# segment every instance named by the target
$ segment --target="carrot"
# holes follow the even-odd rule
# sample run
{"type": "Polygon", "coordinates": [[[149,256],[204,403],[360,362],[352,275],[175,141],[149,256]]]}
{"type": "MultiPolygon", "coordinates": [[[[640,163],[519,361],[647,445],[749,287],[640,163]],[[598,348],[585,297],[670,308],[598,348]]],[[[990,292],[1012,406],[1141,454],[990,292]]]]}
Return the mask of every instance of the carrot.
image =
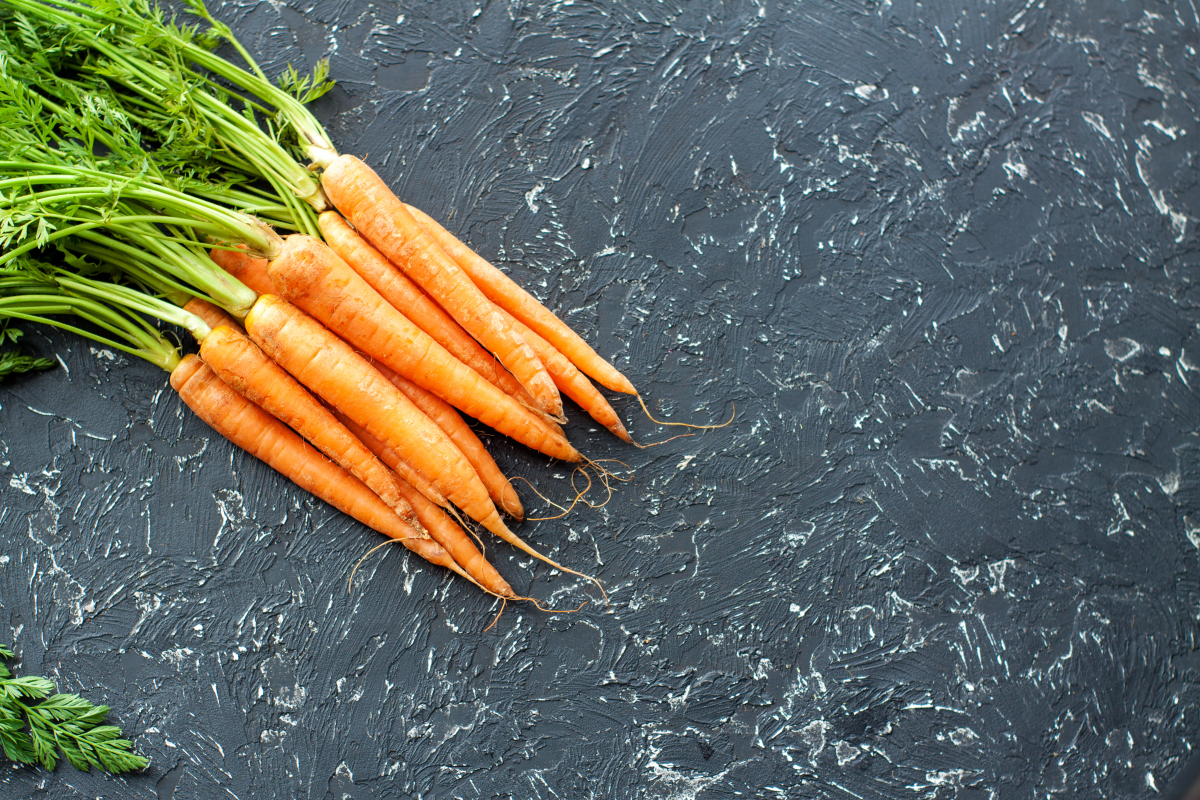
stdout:
{"type": "Polygon", "coordinates": [[[258,294],[268,294],[274,292],[267,273],[268,260],[252,257],[241,250],[214,249],[210,251],[210,257],[220,268],[240,281],[258,294]]]}
{"type": "Polygon", "coordinates": [[[273,295],[261,295],[246,319],[246,330],[263,351],[306,386],[400,453],[450,500],[472,518],[500,536],[509,533],[472,466],[442,431],[350,346],[295,307],[273,295]]]}
{"type": "Polygon", "coordinates": [[[416,522],[415,513],[396,488],[394,477],[378,459],[335,419],[333,415],[281,367],[265,355],[249,338],[227,326],[213,328],[201,345],[201,357],[227,385],[293,429],[333,461],[365,484],[400,516],[411,524],[416,522]]]}
{"type": "MultiPolygon", "coordinates": [[[[381,500],[362,483],[310,448],[299,436],[269,414],[241,396],[221,381],[195,354],[183,358],[171,373],[171,384],[183,400],[201,419],[234,444],[264,462],[308,491],[371,528],[400,542],[428,561],[445,567],[467,578],[471,578],[436,541],[416,533],[381,500]]],[[[496,588],[508,590],[497,593],[513,597],[512,589],[505,584],[496,588]]]]}
{"type": "MultiPolygon", "coordinates": [[[[225,383],[241,395],[289,426],[341,467],[363,483],[409,524],[420,529],[420,519],[399,487],[396,475],[390,470],[328,411],[285,371],[265,355],[240,329],[218,323],[202,342],[201,357],[225,383]]],[[[488,590],[499,591],[505,583],[461,529],[442,526],[434,534],[434,538],[467,573],[472,580],[488,590]]],[[[218,314],[224,313],[210,306],[218,314]]]]}
{"type": "Polygon", "coordinates": [[[452,407],[428,391],[400,376],[382,364],[377,364],[376,368],[397,388],[442,429],[473,466],[497,506],[516,519],[523,519],[524,512],[518,495],[508,479],[502,472],[481,441],[470,427],[452,407]]]}
{"type": "MultiPolygon", "coordinates": [[[[386,377],[435,422],[459,448],[476,469],[496,504],[505,512],[518,519],[523,518],[523,509],[517,494],[476,435],[451,406],[425,390],[399,376],[381,364],[377,364],[386,377]]],[[[195,309],[212,316],[206,319],[213,328],[223,324],[237,326],[233,319],[214,306],[197,298],[186,307],[190,310],[195,309]]],[[[446,504],[445,498],[439,493],[404,462],[410,474],[400,476],[421,487],[427,497],[440,505],[446,504]]],[[[257,284],[269,280],[266,260],[245,258],[244,262],[260,262],[248,266],[250,279],[257,284]]],[[[348,234],[358,240],[364,248],[372,249],[355,234],[335,212],[325,212],[337,218],[348,234]]],[[[442,311],[413,285],[412,289],[442,315],[442,311]]],[[[503,368],[498,368],[521,393],[525,392],[503,368]]],[[[448,316],[449,325],[459,327],[448,316]]],[[[396,273],[399,278],[407,282],[403,275],[396,273]]],[[[325,452],[336,461],[336,457],[325,452]]]]}
{"type": "Polygon", "coordinates": [[[568,442],[541,419],[460,362],[397,311],[323,243],[304,235],[287,236],[282,254],[270,264],[270,278],[280,294],[338,333],[348,344],[500,432],[551,457],[569,461],[581,461],[581,456],[568,442]]]}
{"type": "Polygon", "coordinates": [[[182,307],[187,311],[201,318],[211,329],[223,325],[227,326],[237,330],[242,330],[240,324],[233,317],[217,306],[200,298],[192,298],[182,307]]]}
{"type": "MultiPolygon", "coordinates": [[[[198,298],[194,298],[184,308],[204,318],[214,330],[202,342],[202,356],[227,385],[295,430],[334,461],[369,487],[400,516],[414,526],[419,526],[422,515],[414,512],[405,492],[396,486],[403,481],[384,465],[323,405],[314,398],[285,371],[267,357],[247,338],[239,325],[220,309],[198,298]]],[[[434,537],[439,543],[449,536],[445,541],[453,557],[467,569],[469,578],[483,587],[497,588],[499,576],[460,529],[441,527],[434,537]]],[[[441,504],[449,504],[432,486],[405,462],[410,480],[422,482],[441,504]]]]}
{"type": "Polygon", "coordinates": [[[534,405],[533,399],[521,385],[448,314],[407,277],[361,237],[336,211],[326,211],[318,218],[321,231],[330,248],[397,310],[428,334],[448,351],[506,393],[527,405],[534,405]]]}
{"type": "Polygon", "coordinates": [[[510,317],[513,325],[525,338],[538,354],[560,390],[573,400],[595,420],[623,440],[630,443],[634,442],[615,411],[604,397],[572,362],[552,345],[539,335],[514,318],[510,317]]]}
{"type": "Polygon", "coordinates": [[[611,390],[636,395],[637,391],[628,379],[600,356],[580,337],[553,313],[510,278],[472,250],[425,213],[410,205],[407,209],[422,227],[471,279],[484,295],[546,340],[566,356],[579,369],[611,390]]]}
{"type": "Polygon", "coordinates": [[[484,296],[457,264],[443,252],[372,169],[354,156],[341,155],[324,169],[322,184],[329,198],[357,230],[394,264],[402,269],[486,348],[495,354],[532,396],[540,409],[554,416],[562,415],[562,403],[556,387],[533,351],[498,312],[496,306],[484,296]]]}

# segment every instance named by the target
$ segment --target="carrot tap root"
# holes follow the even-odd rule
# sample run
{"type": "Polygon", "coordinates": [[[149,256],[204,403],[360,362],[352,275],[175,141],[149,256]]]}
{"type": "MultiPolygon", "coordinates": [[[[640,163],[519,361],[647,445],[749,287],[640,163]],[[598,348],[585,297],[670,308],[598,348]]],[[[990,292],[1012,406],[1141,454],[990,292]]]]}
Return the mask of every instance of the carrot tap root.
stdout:
{"type": "Polygon", "coordinates": [[[662,445],[680,438],[688,438],[697,434],[692,433],[688,433],[684,434],[680,434],[655,442],[644,444],[631,440],[631,443],[636,447],[643,450],[653,448],[662,445]]]}
{"type": "Polygon", "coordinates": [[[493,519],[481,523],[500,538],[531,556],[562,572],[572,574],[585,579],[595,584],[607,601],[607,594],[600,582],[595,578],[584,573],[567,568],[539,552],[507,528],[497,514],[493,519]]]}
{"type": "Polygon", "coordinates": [[[600,356],[566,324],[510,278],[476,253],[427,214],[412,206],[404,206],[418,224],[465,273],[487,298],[545,339],[561,352],[580,370],[613,391],[636,395],[637,391],[629,380],[600,356]]]}
{"type": "Polygon", "coordinates": [[[702,430],[710,430],[723,428],[731,424],[735,417],[736,413],[736,404],[731,402],[732,408],[730,418],[722,424],[699,425],[680,422],[664,421],[656,419],[649,411],[643,399],[640,394],[635,394],[643,410],[647,417],[657,424],[665,426],[676,426],[702,430]]]}
{"type": "MultiPolygon", "coordinates": [[[[482,631],[485,633],[495,626],[506,608],[507,600],[531,602],[539,611],[544,613],[561,614],[572,614],[581,611],[589,602],[587,599],[583,600],[580,605],[572,609],[559,609],[549,608],[543,605],[538,599],[531,597],[516,597],[512,598],[502,598],[502,602],[501,607],[492,622],[482,631]]],[[[606,608],[609,606],[606,601],[606,608]]]]}
{"type": "Polygon", "coordinates": [[[424,290],[486,349],[495,354],[540,407],[552,414],[562,414],[562,402],[557,388],[532,349],[502,316],[493,301],[486,297],[462,269],[422,227],[377,174],[367,165],[353,156],[342,155],[326,168],[321,180],[330,199],[361,235],[424,290]]]}
{"type": "MultiPolygon", "coordinates": [[[[580,605],[573,609],[554,609],[545,607],[536,598],[529,597],[520,599],[530,602],[539,610],[545,613],[554,613],[571,614],[576,613],[583,609],[589,602],[587,599],[583,600],[580,605]]],[[[606,608],[609,605],[606,596],[606,608]]]]}
{"type": "Polygon", "coordinates": [[[506,609],[508,600],[530,602],[540,611],[544,613],[565,614],[571,614],[579,612],[588,604],[589,600],[585,599],[576,607],[572,609],[555,609],[546,607],[537,598],[529,597],[516,596],[509,598],[499,598],[501,601],[501,606],[493,620],[483,631],[485,633],[492,629],[497,623],[506,609]]]}

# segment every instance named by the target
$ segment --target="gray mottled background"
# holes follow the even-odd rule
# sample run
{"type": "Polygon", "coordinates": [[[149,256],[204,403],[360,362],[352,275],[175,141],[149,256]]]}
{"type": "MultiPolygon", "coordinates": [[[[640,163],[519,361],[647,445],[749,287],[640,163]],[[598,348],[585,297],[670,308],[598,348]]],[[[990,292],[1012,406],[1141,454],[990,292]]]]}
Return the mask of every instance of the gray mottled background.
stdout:
{"type": "MultiPolygon", "coordinates": [[[[513,607],[486,633],[497,606],[476,590],[390,550],[370,556],[347,594],[350,568],[380,538],[311,499],[208,433],[150,366],[38,331],[28,340],[64,365],[0,389],[4,507],[0,520],[0,604],[23,669],[107,703],[153,767],[128,779],[5,767],[3,796],[138,798],[931,798],[1156,797],[1188,758],[1200,731],[1200,457],[1197,124],[1200,22],[1194,1],[931,2],[848,0],[699,3],[378,2],[319,0],[312,7],[250,2],[218,7],[272,72],[329,55],[340,87],[317,106],[342,151],[364,154],[401,195],[439,217],[561,313],[637,383],[659,414],[702,422],[739,410],[731,427],[638,452],[573,417],[572,439],[594,458],[623,458],[636,472],[606,507],[518,528],[560,560],[604,580],[614,600],[570,616],[513,607]]],[[[515,587],[564,606],[588,596],[587,586],[494,546],[489,551],[515,587]]],[[[558,499],[570,496],[567,470],[497,440],[500,463],[558,499]]],[[[664,437],[628,399],[613,401],[643,441],[664,437]]]]}

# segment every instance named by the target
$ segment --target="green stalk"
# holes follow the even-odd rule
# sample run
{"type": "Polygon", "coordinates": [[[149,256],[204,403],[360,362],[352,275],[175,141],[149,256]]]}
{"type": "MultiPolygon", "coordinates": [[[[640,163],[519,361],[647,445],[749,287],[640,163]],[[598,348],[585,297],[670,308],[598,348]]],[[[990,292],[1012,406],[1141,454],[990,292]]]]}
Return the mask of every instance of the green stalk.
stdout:
{"type": "Polygon", "coordinates": [[[74,333],[104,345],[141,358],[171,373],[181,358],[175,346],[158,332],[151,333],[118,312],[101,304],[89,300],[49,295],[44,296],[32,295],[28,296],[0,297],[0,319],[15,319],[44,324],[74,333]],[[73,315],[111,333],[115,338],[91,331],[57,318],[65,315],[73,315]]]}
{"type": "Polygon", "coordinates": [[[171,372],[181,359],[176,346],[140,315],[145,314],[161,321],[187,329],[200,342],[212,331],[202,319],[165,300],[151,296],[134,288],[92,279],[26,259],[16,266],[0,273],[0,319],[18,319],[51,325],[86,337],[105,345],[142,358],[171,372]],[[100,330],[91,330],[61,319],[62,316],[74,316],[100,330]]]}
{"type": "MultiPolygon", "coordinates": [[[[329,207],[316,177],[299,165],[273,137],[231,107],[225,92],[209,79],[187,68],[183,63],[212,54],[191,42],[187,32],[165,23],[157,10],[142,17],[132,5],[119,14],[107,14],[72,3],[51,5],[17,0],[9,4],[39,19],[71,27],[75,35],[103,59],[83,62],[77,67],[120,85],[142,98],[141,107],[154,106],[165,112],[168,98],[189,108],[199,126],[209,128],[224,147],[252,164],[256,172],[267,178],[287,202],[293,194],[319,212],[329,207]],[[101,26],[85,17],[101,18],[144,38],[145,46],[132,46],[112,38],[113,25],[101,26]]],[[[241,72],[246,78],[263,83],[276,96],[271,99],[290,102],[289,115],[302,112],[300,119],[327,140],[323,131],[303,106],[268,82],[249,74],[218,58],[229,77],[241,72]]],[[[315,214],[302,212],[294,214],[299,227],[309,233],[316,232],[315,214]]],[[[171,127],[179,120],[169,114],[160,123],[171,127]]],[[[54,88],[43,83],[44,90],[54,93],[54,88]]]]}
{"type": "Polygon", "coordinates": [[[197,342],[202,342],[212,330],[200,317],[174,304],[150,296],[133,288],[116,284],[91,280],[83,277],[60,274],[57,279],[60,286],[77,297],[88,298],[102,302],[120,303],[125,308],[152,316],[162,321],[184,328],[189,331],[197,342]]]}
{"type": "Polygon", "coordinates": [[[132,57],[96,37],[90,44],[121,69],[99,69],[99,73],[104,74],[144,97],[161,103],[164,95],[186,97],[198,115],[212,127],[216,135],[230,150],[243,156],[274,183],[286,186],[288,191],[311,205],[318,213],[329,206],[315,177],[292,159],[273,138],[264,133],[258,126],[203,89],[202,84],[210,83],[194,73],[187,73],[181,67],[173,74],[145,59],[132,57]],[[191,80],[187,92],[179,92],[180,83],[191,80]]]}
{"type": "Polygon", "coordinates": [[[204,299],[231,310],[238,309],[243,317],[255,300],[248,288],[216,266],[210,259],[190,248],[171,241],[156,241],[152,239],[137,239],[139,247],[95,231],[79,233],[79,240],[70,240],[61,245],[62,251],[90,257],[107,264],[138,282],[163,294],[176,298],[200,294],[204,299]]]}
{"type": "Polygon", "coordinates": [[[18,203],[39,204],[54,201],[110,199],[122,199],[141,202],[157,210],[191,220],[188,225],[211,235],[223,234],[229,240],[246,244],[250,250],[260,257],[273,258],[282,248],[282,240],[274,231],[255,218],[161,184],[148,183],[140,184],[136,176],[112,176],[96,170],[52,164],[10,160],[0,162],[0,174],[20,174],[0,181],[0,189],[36,184],[59,185],[73,179],[78,184],[66,189],[43,191],[5,199],[0,205],[13,206],[18,203]]]}
{"type": "Polygon", "coordinates": [[[62,250],[65,262],[80,275],[95,274],[95,269],[85,259],[90,258],[114,268],[118,272],[155,295],[164,298],[178,306],[184,306],[193,296],[195,290],[178,282],[169,276],[145,268],[140,260],[129,257],[111,246],[112,240],[99,244],[83,239],[69,241],[62,250]]]}

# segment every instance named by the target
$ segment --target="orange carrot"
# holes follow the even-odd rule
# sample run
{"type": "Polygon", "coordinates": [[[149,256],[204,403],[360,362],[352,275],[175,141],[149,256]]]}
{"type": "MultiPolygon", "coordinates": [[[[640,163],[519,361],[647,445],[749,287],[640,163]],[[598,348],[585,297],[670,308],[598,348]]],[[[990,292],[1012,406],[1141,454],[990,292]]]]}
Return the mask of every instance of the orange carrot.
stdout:
{"type": "Polygon", "coordinates": [[[600,356],[568,326],[509,277],[477,254],[425,213],[412,206],[405,206],[413,217],[488,298],[545,339],[567,357],[579,369],[611,390],[636,395],[637,391],[629,380],[600,356]]]}
{"type": "Polygon", "coordinates": [[[538,334],[510,316],[511,322],[537,352],[559,389],[573,400],[595,420],[624,441],[632,443],[632,439],[615,411],[604,397],[568,358],[538,334]]]}
{"type": "Polygon", "coordinates": [[[354,156],[341,155],[325,168],[321,182],[331,200],[361,235],[377,248],[391,262],[402,269],[486,348],[494,353],[531,395],[540,409],[554,416],[561,416],[563,404],[556,388],[533,351],[498,312],[496,306],[484,296],[457,264],[443,252],[372,169],[354,156]]]}
{"type": "MultiPolygon", "coordinates": [[[[533,400],[520,384],[432,300],[358,236],[335,211],[323,213],[322,227],[330,229],[333,240],[341,243],[342,252],[331,245],[332,249],[345,260],[345,253],[358,258],[361,268],[353,263],[347,263],[384,296],[392,306],[408,319],[413,319],[406,311],[408,307],[424,324],[417,325],[452,353],[485,377],[491,382],[538,417],[559,437],[565,439],[565,433],[557,421],[534,407],[533,400]],[[373,279],[370,270],[381,266],[369,263],[370,253],[382,261],[382,270],[373,279]],[[483,356],[469,362],[463,357],[466,348],[472,348],[483,356]],[[457,350],[438,336],[459,344],[457,350]],[[394,283],[388,280],[385,269],[396,279],[394,283]],[[406,286],[411,289],[413,296],[409,297],[406,286]],[[402,307],[397,302],[411,304],[402,307]]],[[[235,252],[233,256],[213,256],[219,265],[261,293],[275,293],[268,271],[268,260],[251,258],[235,252]]],[[[212,251],[227,253],[231,251],[212,251]]]]}
{"type": "Polygon", "coordinates": [[[214,304],[200,298],[192,298],[182,307],[187,311],[199,317],[212,329],[223,325],[228,326],[236,330],[241,330],[241,326],[232,316],[214,304]]]}
{"type": "MultiPolygon", "coordinates": [[[[219,308],[195,297],[184,308],[204,318],[213,329],[202,344],[202,353],[207,363],[227,385],[295,430],[343,468],[367,485],[403,519],[420,529],[422,515],[415,513],[407,498],[409,484],[402,492],[398,486],[403,482],[334,417],[326,407],[314,398],[285,371],[267,357],[246,337],[241,327],[219,308]]],[[[481,586],[495,588],[502,586],[502,579],[459,528],[441,525],[433,537],[438,543],[445,542],[453,560],[467,569],[467,577],[481,586]]],[[[429,483],[405,463],[411,480],[422,482],[443,503],[449,503],[429,483]]]]}
{"type": "Polygon", "coordinates": [[[578,452],[540,418],[495,387],[450,354],[397,311],[323,243],[304,235],[293,235],[286,238],[283,252],[270,266],[270,278],[280,294],[339,334],[348,344],[500,432],[550,456],[569,461],[582,460],[578,452]]]}
{"type": "MultiPolygon", "coordinates": [[[[400,453],[450,500],[472,518],[502,537],[508,532],[486,490],[470,464],[443,432],[350,346],[295,307],[273,295],[261,295],[246,319],[246,331],[265,353],[311,390],[400,453]]],[[[294,241],[276,261],[289,259],[296,249],[294,241]]]]}
{"type": "Polygon", "coordinates": [[[533,405],[533,399],[508,371],[448,314],[407,277],[361,237],[335,210],[320,214],[319,223],[321,231],[331,249],[395,308],[465,364],[469,366],[506,393],[527,405],[533,405]]]}
{"type": "Polygon", "coordinates": [[[415,512],[398,492],[394,475],[318,401],[281,367],[265,355],[249,338],[227,326],[218,326],[203,340],[200,356],[227,385],[293,429],[337,464],[364,483],[400,516],[411,524],[416,522],[415,512]]]}
{"type": "Polygon", "coordinates": [[[516,519],[523,519],[523,507],[515,490],[475,433],[452,407],[430,392],[400,376],[382,364],[376,364],[377,369],[397,388],[442,429],[471,463],[497,506],[516,519]]]}
{"type": "MultiPolygon", "coordinates": [[[[234,444],[264,462],[308,491],[375,530],[399,541],[418,555],[470,579],[468,575],[437,542],[414,531],[362,483],[310,448],[299,435],[227,386],[197,356],[189,355],[182,359],[171,375],[171,384],[183,400],[201,419],[234,444]]],[[[509,587],[504,583],[491,588],[504,596],[514,596],[509,587]]]]}
{"type": "Polygon", "coordinates": [[[210,258],[222,269],[259,294],[267,294],[273,291],[267,272],[267,259],[254,258],[239,250],[214,249],[210,250],[210,258]]]}

